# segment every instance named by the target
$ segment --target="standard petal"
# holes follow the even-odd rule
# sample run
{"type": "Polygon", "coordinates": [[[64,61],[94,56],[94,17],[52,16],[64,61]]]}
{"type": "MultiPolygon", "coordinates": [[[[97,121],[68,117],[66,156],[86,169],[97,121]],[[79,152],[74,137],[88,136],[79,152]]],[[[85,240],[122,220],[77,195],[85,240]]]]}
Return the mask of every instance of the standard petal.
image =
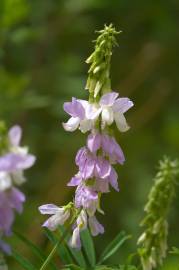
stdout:
{"type": "Polygon", "coordinates": [[[129,130],[130,127],[129,126],[127,123],[127,122],[123,114],[119,112],[118,112],[114,114],[115,121],[118,129],[122,132],[127,132],[125,131],[129,130]]]}
{"type": "Polygon", "coordinates": [[[103,123],[107,123],[107,125],[111,125],[113,122],[114,118],[113,111],[111,107],[106,107],[102,109],[102,119],[103,123]]]}
{"type": "Polygon", "coordinates": [[[100,102],[99,102],[101,106],[112,106],[114,103],[119,94],[116,92],[112,92],[105,94],[101,97],[100,102]]]}
{"type": "Polygon", "coordinates": [[[13,146],[17,146],[21,143],[20,142],[22,135],[22,130],[20,126],[16,125],[14,126],[10,129],[8,134],[9,138],[10,141],[13,146]]]}
{"type": "Polygon", "coordinates": [[[72,117],[65,123],[63,123],[63,126],[65,130],[71,132],[75,131],[78,127],[80,123],[80,118],[76,117],[72,117]]]}
{"type": "Polygon", "coordinates": [[[130,109],[130,108],[134,106],[133,102],[128,98],[119,98],[114,102],[113,107],[114,112],[117,112],[124,113],[130,109]]]}
{"type": "Polygon", "coordinates": [[[65,102],[63,107],[65,111],[66,112],[70,115],[75,118],[78,117],[81,119],[83,119],[85,116],[85,110],[82,105],[76,98],[72,98],[72,102],[65,102]]]}
{"type": "Polygon", "coordinates": [[[86,118],[91,120],[95,120],[99,115],[101,113],[101,109],[98,105],[94,104],[88,104],[88,107],[87,105],[85,109],[86,111],[86,118]]]}
{"type": "Polygon", "coordinates": [[[61,208],[53,204],[47,204],[43,205],[38,208],[41,214],[46,214],[53,215],[59,213],[59,212],[62,213],[64,212],[64,210],[61,206],[61,208]]]}

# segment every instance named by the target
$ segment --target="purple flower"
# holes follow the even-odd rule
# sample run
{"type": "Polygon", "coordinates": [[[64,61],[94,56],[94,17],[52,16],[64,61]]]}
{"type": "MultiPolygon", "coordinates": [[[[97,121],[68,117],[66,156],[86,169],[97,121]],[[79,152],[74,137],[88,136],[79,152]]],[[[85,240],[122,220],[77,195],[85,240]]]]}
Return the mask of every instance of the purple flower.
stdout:
{"type": "Polygon", "coordinates": [[[103,150],[104,154],[108,156],[110,158],[110,162],[113,164],[118,163],[123,164],[125,160],[125,158],[122,150],[118,143],[116,141],[114,137],[110,137],[109,135],[105,134],[101,134],[97,133],[93,134],[92,133],[88,136],[87,143],[88,149],[93,153],[94,153],[101,148],[103,150]]]}
{"type": "Polygon", "coordinates": [[[100,178],[105,178],[109,176],[110,174],[111,166],[108,160],[104,159],[103,157],[94,155],[91,153],[89,151],[86,147],[82,147],[78,152],[76,156],[76,163],[79,167],[80,174],[82,178],[86,180],[87,179],[95,177],[100,178]]]}
{"type": "Polygon", "coordinates": [[[95,216],[90,216],[88,220],[91,233],[93,236],[97,236],[99,234],[103,234],[104,232],[104,228],[98,221],[95,216]]]}
{"type": "Polygon", "coordinates": [[[15,188],[10,188],[12,189],[2,192],[0,192],[0,217],[1,215],[0,222],[0,232],[3,232],[3,234],[8,235],[11,233],[11,227],[13,223],[14,219],[14,208],[17,212],[21,213],[22,211],[22,207],[25,200],[25,198],[24,194],[19,191],[19,190],[15,188]]]}
{"type": "Polygon", "coordinates": [[[0,171],[10,172],[14,172],[16,170],[23,170],[29,168],[33,165],[35,161],[35,157],[33,155],[29,155],[26,147],[20,147],[20,142],[22,134],[22,130],[21,129],[19,126],[14,126],[9,130],[9,134],[8,134],[10,145],[10,149],[9,153],[6,154],[0,158],[0,171]]]}
{"type": "Polygon", "coordinates": [[[66,131],[74,132],[78,127],[84,133],[91,129],[93,126],[95,120],[88,117],[87,116],[87,112],[89,111],[89,107],[91,107],[91,105],[87,101],[74,98],[72,98],[72,102],[65,102],[64,105],[64,110],[72,117],[65,123],[63,123],[63,126],[66,131]]]}
{"type": "Polygon", "coordinates": [[[47,204],[39,207],[39,210],[41,214],[45,214],[52,215],[51,217],[46,220],[42,226],[46,227],[52,231],[56,230],[59,225],[63,225],[70,216],[70,209],[68,209],[64,207],[59,207],[53,204],[47,204]]]}
{"type": "Polygon", "coordinates": [[[87,211],[89,215],[93,215],[95,212],[98,206],[98,194],[89,187],[85,186],[82,182],[77,188],[75,194],[75,206],[78,208],[82,207],[87,210],[87,211]]]}
{"type": "Polygon", "coordinates": [[[123,164],[125,161],[124,153],[119,145],[116,141],[114,137],[111,137],[107,135],[103,135],[101,136],[102,144],[102,148],[105,153],[109,156],[110,160],[110,162],[114,164],[117,163],[123,164]]]}

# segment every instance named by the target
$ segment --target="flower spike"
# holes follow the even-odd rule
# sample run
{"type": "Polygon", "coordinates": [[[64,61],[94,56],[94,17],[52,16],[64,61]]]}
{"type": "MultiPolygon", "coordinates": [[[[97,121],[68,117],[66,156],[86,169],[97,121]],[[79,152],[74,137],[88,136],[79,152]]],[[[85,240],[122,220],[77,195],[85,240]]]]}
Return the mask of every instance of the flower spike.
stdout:
{"type": "Polygon", "coordinates": [[[67,185],[76,188],[74,201],[71,205],[71,209],[65,210],[68,205],[64,207],[58,207],[54,205],[42,205],[39,209],[42,214],[48,214],[53,215],[42,225],[47,227],[51,230],[55,230],[59,224],[65,224],[68,218],[73,219],[77,214],[77,219],[71,228],[73,232],[69,243],[72,248],[81,248],[80,232],[88,227],[93,236],[104,233],[104,228],[99,222],[96,217],[98,212],[104,215],[104,211],[100,208],[102,194],[110,192],[110,186],[119,192],[118,180],[118,175],[113,165],[118,164],[123,165],[125,161],[124,153],[114,137],[112,135],[112,129],[111,125],[115,123],[119,131],[124,132],[128,130],[129,126],[124,116],[124,114],[133,106],[133,102],[128,98],[119,97],[119,93],[112,90],[110,80],[110,64],[113,47],[117,45],[116,37],[118,33],[112,25],[108,25],[102,30],[98,32],[99,36],[97,38],[94,51],[86,61],[90,65],[86,87],[89,91],[89,100],[82,100],[73,97],[71,102],[64,102],[64,111],[70,116],[69,120],[63,124],[64,130],[72,132],[78,129],[84,133],[88,132],[86,145],[78,150],[75,161],[79,171],[72,178],[67,185]]]}

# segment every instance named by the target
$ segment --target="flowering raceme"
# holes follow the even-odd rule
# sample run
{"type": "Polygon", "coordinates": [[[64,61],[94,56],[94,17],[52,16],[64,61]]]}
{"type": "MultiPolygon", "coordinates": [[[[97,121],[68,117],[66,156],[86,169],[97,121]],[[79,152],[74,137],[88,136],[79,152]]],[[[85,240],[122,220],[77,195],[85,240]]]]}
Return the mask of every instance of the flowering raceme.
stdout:
{"type": "Polygon", "coordinates": [[[14,210],[21,214],[23,209],[23,204],[25,200],[25,195],[17,188],[14,186],[19,186],[26,180],[23,173],[24,170],[29,168],[33,165],[35,161],[35,157],[28,153],[28,148],[20,146],[20,142],[22,134],[22,129],[18,126],[13,126],[9,131],[7,135],[0,135],[0,189],[0,249],[9,254],[10,250],[8,245],[2,240],[2,237],[11,235],[11,228],[14,221],[15,214],[14,210]]]}
{"type": "Polygon", "coordinates": [[[44,205],[38,208],[42,214],[47,214],[52,215],[43,225],[52,230],[56,229],[58,225],[62,225],[67,222],[71,223],[75,215],[76,217],[75,224],[72,224],[73,233],[69,243],[73,248],[81,248],[80,231],[85,230],[88,226],[93,236],[104,233],[104,227],[98,221],[96,217],[97,212],[104,213],[100,206],[101,195],[110,191],[110,186],[119,192],[118,180],[118,176],[113,165],[118,164],[122,165],[125,161],[124,153],[119,145],[113,135],[113,123],[115,123],[119,131],[124,132],[128,130],[129,126],[125,118],[124,114],[133,106],[133,102],[128,98],[119,96],[117,92],[111,91],[109,73],[111,55],[112,47],[116,44],[115,35],[119,33],[111,26],[105,26],[105,29],[101,31],[99,36],[96,41],[95,51],[86,61],[90,64],[89,75],[86,87],[90,92],[89,101],[73,98],[71,102],[64,102],[64,110],[70,115],[70,119],[62,125],[66,131],[72,132],[79,128],[84,133],[89,132],[87,139],[86,145],[79,150],[76,155],[75,162],[78,168],[78,173],[69,181],[68,186],[76,187],[74,202],[60,208],[54,205],[44,205]]]}

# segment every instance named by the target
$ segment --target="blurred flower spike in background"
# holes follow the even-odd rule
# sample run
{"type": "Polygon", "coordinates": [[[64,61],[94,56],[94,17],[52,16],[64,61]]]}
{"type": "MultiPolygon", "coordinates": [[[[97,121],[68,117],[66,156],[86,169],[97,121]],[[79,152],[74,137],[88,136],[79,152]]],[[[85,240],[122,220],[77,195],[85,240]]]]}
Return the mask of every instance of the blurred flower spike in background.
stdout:
{"type": "Polygon", "coordinates": [[[28,154],[28,147],[21,147],[20,144],[22,133],[20,126],[13,126],[7,133],[5,126],[1,121],[0,130],[0,249],[6,253],[10,254],[10,247],[1,239],[5,236],[10,236],[12,233],[12,226],[14,221],[15,215],[15,209],[18,213],[22,213],[23,209],[23,204],[25,200],[25,195],[15,186],[19,186],[27,180],[24,175],[24,171],[34,165],[36,159],[34,155],[28,154]]]}

